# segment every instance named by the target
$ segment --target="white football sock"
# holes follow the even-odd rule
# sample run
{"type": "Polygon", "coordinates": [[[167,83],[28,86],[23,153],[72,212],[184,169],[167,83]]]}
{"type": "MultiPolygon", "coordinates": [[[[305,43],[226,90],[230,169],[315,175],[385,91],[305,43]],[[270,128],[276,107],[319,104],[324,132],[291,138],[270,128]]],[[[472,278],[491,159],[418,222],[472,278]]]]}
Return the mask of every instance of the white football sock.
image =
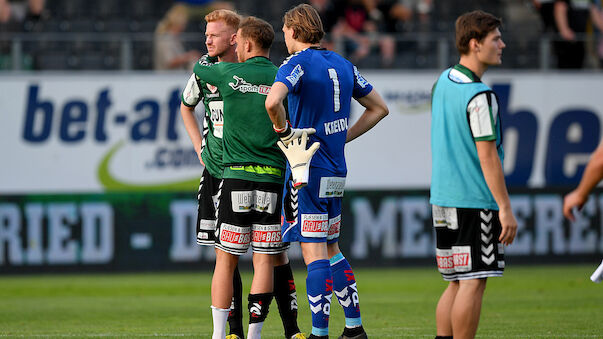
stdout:
{"type": "Polygon", "coordinates": [[[211,306],[212,311],[213,325],[213,332],[212,339],[224,339],[226,335],[226,325],[230,309],[223,309],[211,306]]]}
{"type": "Polygon", "coordinates": [[[264,322],[260,322],[256,323],[251,323],[249,324],[248,333],[247,335],[248,339],[260,339],[261,337],[261,332],[264,322]]]}

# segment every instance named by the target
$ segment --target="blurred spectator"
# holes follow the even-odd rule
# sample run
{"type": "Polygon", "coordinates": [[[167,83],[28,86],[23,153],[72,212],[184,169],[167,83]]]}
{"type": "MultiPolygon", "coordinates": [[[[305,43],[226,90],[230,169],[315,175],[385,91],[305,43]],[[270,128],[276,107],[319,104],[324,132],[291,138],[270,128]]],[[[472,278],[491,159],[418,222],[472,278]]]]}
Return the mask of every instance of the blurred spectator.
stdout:
{"type": "Polygon", "coordinates": [[[11,30],[9,27],[11,19],[11,10],[10,3],[6,0],[0,0],[0,70],[9,68],[11,46],[10,45],[10,39],[5,37],[6,32],[11,30]]]}
{"type": "Polygon", "coordinates": [[[557,67],[560,69],[578,69],[583,67],[585,56],[585,39],[584,35],[586,32],[589,17],[591,13],[590,7],[592,6],[591,0],[555,0],[553,9],[556,31],[559,35],[558,39],[554,44],[554,50],[557,57],[557,67]]]}
{"type": "Polygon", "coordinates": [[[337,2],[334,2],[330,0],[309,0],[308,3],[316,9],[320,16],[321,20],[323,24],[323,28],[327,34],[332,31],[333,28],[337,22],[338,16],[339,11],[335,8],[335,4],[341,5],[341,1],[337,2]]]}
{"type": "Polygon", "coordinates": [[[597,53],[599,65],[598,66],[603,69],[603,0],[593,0],[593,6],[591,6],[591,18],[595,27],[597,27],[599,31],[599,36],[597,46],[597,53]]]}
{"type": "Polygon", "coordinates": [[[22,69],[31,69],[33,63],[29,47],[34,43],[30,42],[23,43],[19,60],[13,59],[12,48],[13,47],[11,34],[16,32],[31,31],[42,18],[49,16],[45,10],[45,0],[28,0],[18,1],[0,0],[0,69],[10,69],[16,67],[22,69]],[[13,65],[16,61],[20,65],[13,65]]]}
{"type": "Polygon", "coordinates": [[[531,0],[534,7],[538,12],[542,22],[543,26],[543,31],[548,33],[549,32],[554,32],[555,28],[554,7],[555,0],[531,0]]]}
{"type": "Polygon", "coordinates": [[[356,63],[368,55],[370,51],[370,40],[363,34],[365,31],[365,23],[368,23],[368,13],[364,5],[361,0],[334,0],[333,5],[336,11],[337,22],[333,27],[332,32],[332,37],[338,51],[342,54],[349,55],[352,62],[356,63]]]}
{"type": "Polygon", "coordinates": [[[414,25],[413,31],[417,39],[417,44],[416,49],[423,52],[432,53],[433,44],[432,46],[431,41],[430,34],[432,30],[432,12],[434,5],[433,0],[403,0],[403,4],[412,9],[413,10],[415,26],[414,25]]]}
{"type": "Polygon", "coordinates": [[[434,5],[432,0],[398,0],[402,5],[410,9],[420,25],[425,26],[429,26],[430,22],[431,15],[432,9],[434,5]]]}
{"type": "Polygon", "coordinates": [[[393,0],[367,0],[365,2],[368,8],[371,17],[379,27],[379,31],[390,33],[400,32],[404,30],[402,26],[406,23],[411,21],[413,14],[414,0],[403,0],[399,1],[393,0]]]}
{"type": "Polygon", "coordinates": [[[432,0],[371,0],[375,8],[370,11],[372,18],[379,18],[379,12],[384,18],[375,20],[379,25],[379,31],[394,36],[406,33],[412,34],[412,41],[407,40],[395,41],[394,52],[399,51],[423,51],[431,47],[428,42],[429,38],[427,34],[431,31],[431,23],[430,18],[432,6],[432,0]]]}
{"type": "Polygon", "coordinates": [[[6,0],[0,0],[0,24],[6,24],[10,21],[11,17],[11,8],[10,3],[6,0]]]}
{"type": "Polygon", "coordinates": [[[20,25],[24,22],[36,22],[48,16],[47,12],[45,9],[45,0],[27,0],[19,1],[15,0],[11,1],[7,0],[0,0],[0,24],[3,24],[11,22],[17,23],[20,25]]]}
{"type": "Polygon", "coordinates": [[[193,50],[186,51],[180,37],[188,22],[188,10],[186,5],[182,4],[174,4],[168,11],[159,23],[155,32],[154,41],[154,69],[158,70],[175,69],[182,69],[191,70],[195,62],[200,58],[201,54],[199,51],[193,50]]]}
{"type": "Polygon", "coordinates": [[[370,0],[341,0],[333,2],[337,12],[338,21],[332,31],[333,38],[337,43],[338,39],[344,43],[343,49],[353,63],[358,63],[370,53],[373,46],[379,46],[381,57],[381,63],[384,68],[392,66],[395,55],[395,40],[389,31],[394,27],[397,20],[407,20],[413,14],[400,3],[390,1],[370,0]]]}
{"type": "Polygon", "coordinates": [[[316,9],[320,16],[323,26],[323,28],[326,34],[321,44],[321,46],[329,50],[336,50],[332,37],[331,33],[338,20],[338,12],[331,0],[309,0],[308,3],[316,9]]]}

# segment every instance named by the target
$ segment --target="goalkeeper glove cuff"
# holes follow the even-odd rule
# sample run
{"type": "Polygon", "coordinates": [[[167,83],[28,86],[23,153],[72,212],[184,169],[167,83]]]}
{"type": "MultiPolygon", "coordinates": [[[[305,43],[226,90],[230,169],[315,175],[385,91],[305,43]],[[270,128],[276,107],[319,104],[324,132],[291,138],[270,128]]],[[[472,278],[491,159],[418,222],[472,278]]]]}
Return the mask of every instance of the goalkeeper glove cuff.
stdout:
{"type": "Polygon", "coordinates": [[[292,128],[289,122],[286,120],[286,126],[280,129],[273,125],[273,128],[279,137],[282,142],[287,146],[295,139],[301,138],[304,131],[308,135],[314,134],[317,131],[313,128],[292,128]]]}

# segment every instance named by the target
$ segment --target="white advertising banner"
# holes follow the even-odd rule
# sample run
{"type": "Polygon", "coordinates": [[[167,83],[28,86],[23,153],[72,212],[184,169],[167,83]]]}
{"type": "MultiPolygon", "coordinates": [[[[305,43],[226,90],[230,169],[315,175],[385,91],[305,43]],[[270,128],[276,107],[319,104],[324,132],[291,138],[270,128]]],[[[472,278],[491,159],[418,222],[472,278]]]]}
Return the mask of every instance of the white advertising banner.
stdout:
{"type": "Polygon", "coordinates": [[[3,76],[0,86],[0,123],[2,143],[1,154],[3,161],[0,179],[0,193],[49,192],[81,192],[126,191],[195,188],[202,169],[180,118],[180,93],[188,78],[188,74],[121,74],[89,73],[80,75],[3,76]]]}
{"type": "MultiPolygon", "coordinates": [[[[596,147],[601,139],[601,127],[603,116],[603,74],[567,73],[498,73],[493,71],[486,74],[483,81],[494,89],[499,99],[499,108],[502,120],[505,157],[504,166],[507,182],[510,186],[529,187],[571,186],[577,185],[590,154],[596,147]]],[[[346,188],[365,189],[390,189],[429,188],[431,174],[430,129],[430,91],[439,74],[430,72],[389,72],[366,74],[366,78],[377,88],[386,101],[391,113],[370,132],[346,146],[349,175],[346,182],[346,188]]],[[[362,111],[357,104],[354,113],[356,118],[362,111]]]]}
{"type": "MultiPolygon", "coordinates": [[[[76,75],[55,74],[3,75],[0,81],[0,175],[0,194],[133,191],[188,190],[196,188],[202,168],[198,161],[180,118],[180,93],[188,78],[188,74],[118,73],[84,73],[76,75]]],[[[499,98],[504,131],[505,171],[510,185],[536,187],[573,185],[581,174],[588,157],[600,140],[603,105],[603,75],[527,73],[497,73],[493,71],[483,81],[494,88],[499,98]]],[[[363,74],[384,97],[390,109],[389,116],[365,135],[349,144],[346,149],[349,173],[346,183],[346,189],[401,189],[428,188],[430,181],[430,92],[438,72],[367,72],[363,74]]],[[[361,114],[361,106],[355,105],[353,119],[361,114]]]]}

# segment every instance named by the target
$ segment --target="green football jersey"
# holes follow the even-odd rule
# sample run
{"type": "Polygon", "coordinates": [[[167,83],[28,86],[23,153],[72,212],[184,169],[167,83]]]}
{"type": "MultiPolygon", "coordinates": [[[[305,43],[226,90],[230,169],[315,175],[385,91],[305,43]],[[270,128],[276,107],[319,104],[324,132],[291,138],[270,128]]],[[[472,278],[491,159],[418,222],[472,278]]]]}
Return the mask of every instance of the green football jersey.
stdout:
{"type": "Polygon", "coordinates": [[[276,145],[278,138],[272,127],[272,123],[265,109],[265,100],[274,81],[278,68],[268,59],[264,57],[253,57],[242,63],[218,63],[212,66],[197,63],[194,68],[194,72],[200,79],[217,87],[223,98],[224,106],[223,152],[224,178],[235,178],[253,181],[282,183],[284,179],[285,157],[276,145]]]}
{"type": "MultiPolygon", "coordinates": [[[[185,89],[182,94],[181,100],[183,104],[190,107],[195,107],[202,99],[205,109],[205,119],[203,134],[203,147],[201,153],[202,158],[206,168],[213,177],[222,178],[224,167],[222,160],[223,144],[222,146],[223,126],[223,100],[218,88],[197,77],[194,73],[189,80],[185,89]]],[[[207,66],[212,66],[218,62],[218,58],[207,55],[202,56],[198,63],[207,66]]]]}

